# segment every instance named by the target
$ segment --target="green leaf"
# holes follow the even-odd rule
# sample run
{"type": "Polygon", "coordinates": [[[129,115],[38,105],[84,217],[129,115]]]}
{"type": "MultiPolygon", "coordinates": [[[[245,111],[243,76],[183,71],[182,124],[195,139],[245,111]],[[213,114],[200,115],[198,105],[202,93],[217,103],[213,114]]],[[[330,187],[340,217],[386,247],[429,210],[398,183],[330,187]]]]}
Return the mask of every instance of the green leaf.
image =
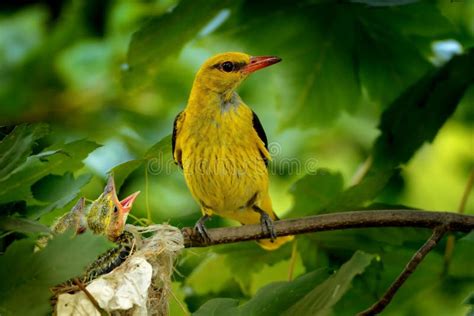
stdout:
{"type": "Polygon", "coordinates": [[[9,216],[5,217],[0,217],[0,231],[11,231],[25,233],[47,233],[51,230],[46,226],[37,222],[28,219],[9,216]]]}
{"type": "Polygon", "coordinates": [[[269,252],[262,249],[254,242],[232,245],[221,246],[215,249],[218,254],[225,255],[225,265],[229,268],[234,279],[239,284],[242,291],[247,294],[250,294],[252,285],[253,276],[261,271],[266,265],[271,266],[283,260],[288,259],[291,255],[291,245],[289,242],[277,250],[269,252]],[[248,268],[252,266],[252,270],[248,268]]]}
{"type": "MultiPolygon", "coordinates": [[[[303,297],[316,286],[323,281],[328,275],[327,269],[320,269],[308,273],[290,282],[277,282],[269,284],[258,291],[254,297],[239,308],[242,315],[279,315],[286,310],[296,302],[303,297]]],[[[301,314],[305,316],[309,314],[301,314]]]]}
{"type": "Polygon", "coordinates": [[[186,279],[186,285],[192,287],[195,293],[199,295],[210,293],[219,293],[233,277],[232,273],[226,261],[226,255],[210,254],[198,265],[186,279]]]}
{"type": "Polygon", "coordinates": [[[433,68],[425,56],[431,53],[431,44],[435,39],[452,38],[454,29],[453,25],[444,17],[434,5],[422,3],[396,7],[387,8],[380,10],[367,8],[358,11],[359,23],[356,35],[357,41],[358,68],[361,80],[371,99],[386,105],[393,101],[396,97],[412,83],[419,79],[425,72],[433,68]],[[418,40],[415,42],[411,39],[416,36],[418,40]]]}
{"type": "Polygon", "coordinates": [[[377,172],[371,171],[362,179],[360,183],[348,188],[329,202],[325,211],[336,211],[355,210],[364,206],[368,202],[372,200],[379,195],[388,182],[395,171],[394,169],[390,169],[386,170],[378,170],[377,172]]]}
{"type": "Polygon", "coordinates": [[[466,279],[470,278],[474,280],[474,270],[469,266],[471,265],[466,265],[466,262],[474,262],[474,253],[472,250],[474,246],[474,230],[469,233],[455,242],[454,250],[449,268],[449,275],[454,277],[466,279]]]}
{"type": "Polygon", "coordinates": [[[230,5],[232,1],[226,0],[207,0],[203,1],[193,0],[183,0],[171,11],[150,20],[139,30],[133,34],[129,47],[127,59],[128,61],[128,68],[123,74],[123,80],[125,87],[130,89],[139,87],[144,85],[154,76],[161,65],[168,57],[179,52],[187,42],[194,38],[211,19],[215,17],[219,11],[230,5]]]}
{"type": "Polygon", "coordinates": [[[111,170],[114,174],[115,183],[118,190],[123,184],[127,177],[146,162],[147,172],[151,174],[158,174],[167,168],[172,158],[171,155],[171,135],[167,135],[148,149],[142,159],[138,159],[127,161],[115,167],[111,170]]]}
{"type": "Polygon", "coordinates": [[[474,72],[470,71],[474,68],[474,48],[464,55],[454,57],[451,61],[436,71],[428,74],[407,90],[399,97],[391,105],[382,115],[380,126],[381,134],[376,141],[373,150],[374,161],[373,168],[386,170],[395,168],[402,163],[406,163],[418,148],[425,142],[433,140],[438,131],[454,111],[469,85],[474,82],[474,72]]]}
{"type": "Polygon", "coordinates": [[[328,266],[327,261],[324,250],[320,249],[318,245],[313,238],[309,238],[314,235],[298,235],[297,238],[297,248],[302,260],[302,263],[307,271],[311,271],[316,269],[320,267],[328,266]]]}
{"type": "Polygon", "coordinates": [[[466,305],[468,305],[470,307],[468,312],[467,312],[466,316],[474,316],[474,293],[471,293],[465,300],[463,303],[466,305]]]}
{"type": "Polygon", "coordinates": [[[63,175],[64,176],[50,175],[44,177],[35,183],[31,188],[33,196],[36,200],[47,202],[47,205],[30,206],[27,212],[27,216],[32,219],[36,219],[40,217],[44,214],[48,213],[56,209],[62,208],[74,199],[76,198],[82,188],[91,180],[92,176],[91,174],[84,174],[75,179],[72,174],[72,173],[68,172],[63,175]]]}
{"type": "Polygon", "coordinates": [[[397,8],[390,8],[391,14],[383,15],[378,14],[377,10],[368,10],[371,18],[375,19],[374,23],[377,25],[384,23],[388,24],[405,36],[417,36],[436,37],[441,38],[448,35],[454,37],[460,34],[454,33],[456,30],[452,23],[439,8],[438,6],[426,2],[428,1],[418,1],[418,3],[397,8]],[[430,22],[430,25],[425,24],[430,22]]]}
{"type": "Polygon", "coordinates": [[[373,6],[395,6],[404,5],[412,3],[419,1],[420,0],[350,0],[350,2],[359,3],[368,5],[373,6]]]}
{"type": "Polygon", "coordinates": [[[25,212],[27,205],[28,204],[24,201],[16,201],[4,204],[0,204],[0,215],[4,216],[7,215],[18,214],[22,214],[25,212]]]}
{"type": "Polygon", "coordinates": [[[257,316],[274,315],[321,315],[320,312],[326,313],[330,311],[332,306],[339,300],[350,287],[353,277],[362,273],[375,256],[357,251],[349,261],[342,265],[338,272],[328,278],[328,273],[327,269],[319,269],[304,275],[290,282],[276,282],[269,284],[258,291],[252,299],[238,307],[238,300],[228,299],[222,298],[212,299],[202,305],[194,315],[253,315],[257,316]]]}
{"type": "Polygon", "coordinates": [[[48,169],[49,173],[56,174],[63,174],[68,171],[75,171],[83,167],[83,160],[93,151],[97,148],[101,146],[95,142],[83,139],[64,144],[57,144],[50,147],[45,150],[58,150],[63,154],[61,158],[60,155],[56,155],[50,159],[44,162],[48,162],[48,169]],[[66,155],[69,159],[65,158],[66,155]]]}
{"type": "Polygon", "coordinates": [[[240,315],[237,310],[237,307],[239,303],[238,299],[224,298],[218,298],[210,300],[200,307],[196,312],[191,315],[196,316],[235,316],[240,315]]]}
{"type": "Polygon", "coordinates": [[[181,315],[185,316],[190,315],[190,313],[185,303],[184,302],[185,298],[185,294],[184,290],[179,282],[172,282],[172,290],[173,294],[169,302],[169,315],[177,315],[175,316],[181,315]]]}
{"type": "MultiPolygon", "coordinates": [[[[7,15],[2,15],[0,22],[0,54],[2,58],[0,61],[0,66],[5,74],[9,74],[17,65],[22,63],[35,49],[37,49],[47,32],[46,23],[48,19],[48,12],[46,8],[39,6],[30,6],[23,10],[16,10],[7,15]]],[[[6,77],[2,77],[2,82],[9,82],[10,78],[6,77]]],[[[5,88],[1,85],[0,92],[5,88]]]]}
{"type": "Polygon", "coordinates": [[[171,134],[164,137],[159,141],[147,150],[147,151],[144,156],[144,158],[148,160],[153,159],[157,159],[164,158],[171,155],[172,147],[172,138],[171,140],[172,135],[171,134]]]}
{"type": "Polygon", "coordinates": [[[319,169],[316,173],[307,175],[294,183],[290,190],[294,198],[295,202],[294,206],[289,216],[292,217],[299,217],[318,213],[324,210],[332,201],[336,197],[342,192],[343,186],[343,179],[341,173],[333,172],[323,169],[319,169]]]}
{"type": "Polygon", "coordinates": [[[465,236],[460,239],[459,240],[459,241],[464,242],[474,242],[474,231],[469,232],[466,236],[465,236]]]}
{"type": "MultiPolygon", "coordinates": [[[[312,39],[308,41],[296,40],[300,35],[294,37],[294,45],[309,52],[297,57],[297,64],[289,65],[295,70],[292,76],[293,80],[292,85],[294,93],[290,115],[286,116],[283,123],[285,127],[294,126],[296,121],[299,126],[310,127],[315,125],[324,126],[334,121],[343,110],[354,111],[360,106],[361,89],[353,52],[356,38],[354,33],[348,30],[354,29],[355,19],[355,12],[349,6],[317,5],[310,8],[301,8],[299,13],[307,20],[301,31],[312,39]],[[336,92],[337,87],[345,88],[336,92]],[[302,10],[309,11],[303,14],[302,10]]],[[[282,52],[282,56],[294,54],[294,51],[282,52]]],[[[268,31],[273,32],[269,26],[268,31]]],[[[292,48],[292,44],[287,45],[292,48]]],[[[275,19],[274,23],[279,20],[275,19]]]]}
{"type": "Polygon", "coordinates": [[[113,68],[110,65],[114,57],[111,44],[106,41],[101,41],[98,39],[96,40],[82,41],[62,51],[55,61],[55,65],[57,70],[68,86],[79,91],[85,91],[83,90],[93,91],[97,93],[106,93],[112,89],[111,82],[107,80],[112,74],[108,71],[113,68]]]}
{"type": "Polygon", "coordinates": [[[28,239],[14,242],[0,258],[0,303],[0,309],[7,315],[42,315],[50,312],[50,304],[49,299],[51,295],[49,288],[74,277],[81,275],[87,266],[91,263],[101,254],[113,246],[104,236],[99,236],[86,233],[73,238],[73,233],[69,232],[51,239],[43,250],[34,252],[35,239],[28,239]]]}
{"type": "Polygon", "coordinates": [[[40,154],[29,157],[26,162],[21,168],[16,170],[8,179],[0,182],[0,203],[4,203],[17,200],[28,199],[32,197],[30,187],[37,181],[47,175],[52,174],[62,174],[68,171],[75,171],[83,166],[82,162],[87,156],[91,152],[99,146],[93,142],[85,140],[79,140],[67,144],[54,146],[45,150],[44,152],[58,151],[53,154],[46,157],[40,153],[40,154]]]}
{"type": "Polygon", "coordinates": [[[365,269],[376,256],[357,251],[349,261],[342,265],[339,271],[320,284],[298,301],[290,308],[285,311],[284,315],[327,315],[331,313],[332,308],[346,292],[350,288],[352,280],[356,275],[363,273],[365,269]]]}
{"type": "Polygon", "coordinates": [[[418,48],[413,46],[408,38],[399,32],[386,28],[387,24],[395,22],[399,23],[389,14],[388,16],[372,10],[366,10],[362,24],[368,27],[361,27],[357,35],[358,43],[357,52],[359,56],[359,73],[361,79],[368,91],[370,98],[375,101],[381,102],[384,107],[391,102],[411,83],[418,79],[427,71],[433,67],[421,53],[418,48]],[[390,85],[386,84],[390,81],[390,85]]]}
{"type": "MultiPolygon", "coordinates": [[[[359,4],[346,3],[342,5],[326,1],[305,1],[296,6],[293,2],[278,1],[269,5],[264,2],[246,1],[240,7],[217,32],[220,40],[237,49],[241,49],[242,43],[250,51],[260,51],[264,54],[270,52],[283,58],[283,62],[273,70],[272,81],[279,85],[273,93],[276,100],[283,98],[280,103],[287,106],[288,112],[282,115],[284,128],[297,125],[303,127],[326,126],[331,123],[344,111],[353,113],[362,106],[366,94],[378,106],[384,108],[398,95],[432,67],[427,57],[431,51],[431,44],[435,39],[456,38],[453,27],[434,5],[426,3],[374,8],[359,4]]],[[[265,96],[267,102],[272,96],[265,96]]]]}
{"type": "Polygon", "coordinates": [[[46,135],[49,130],[48,125],[44,124],[23,124],[18,126],[0,142],[0,181],[2,181],[9,177],[13,171],[24,163],[31,152],[35,141],[46,135]]]}
{"type": "MultiPolygon", "coordinates": [[[[472,291],[473,278],[464,276],[440,278],[443,267],[443,253],[444,248],[441,244],[435,251],[430,252],[417,269],[400,289],[384,312],[389,315],[463,315],[467,308],[461,305],[462,300],[472,291]]],[[[364,274],[355,278],[352,287],[337,304],[334,308],[334,315],[354,315],[370,306],[379,299],[399,274],[416,251],[426,240],[418,239],[416,241],[408,242],[402,247],[391,248],[384,253],[365,270],[364,274]]],[[[473,270],[465,263],[473,261],[471,255],[471,261],[463,260],[464,270],[473,270]]],[[[459,251],[456,247],[455,253],[459,251]]],[[[431,233],[427,231],[427,236],[431,233]]]]}
{"type": "Polygon", "coordinates": [[[254,315],[258,316],[271,315],[276,315],[280,314],[295,302],[301,298],[319,283],[323,282],[328,275],[327,269],[320,269],[306,274],[290,282],[277,282],[271,283],[259,290],[252,299],[238,307],[238,300],[222,298],[212,299],[202,305],[194,315],[213,315],[254,315]]]}
{"type": "Polygon", "coordinates": [[[144,159],[137,159],[133,160],[127,161],[118,165],[111,169],[112,174],[113,172],[115,183],[116,189],[119,191],[121,187],[130,174],[133,172],[138,168],[144,163],[144,159]]]}
{"type": "Polygon", "coordinates": [[[76,195],[84,185],[88,183],[93,176],[90,174],[84,174],[75,179],[72,173],[68,172],[61,176],[51,174],[44,177],[35,183],[33,185],[31,188],[34,198],[40,201],[47,202],[53,202],[58,200],[62,198],[67,195],[76,195]]]}
{"type": "MultiPolygon", "coordinates": [[[[383,229],[377,228],[363,228],[348,230],[332,231],[320,232],[316,234],[310,234],[305,237],[308,241],[323,259],[312,262],[313,267],[329,266],[331,267],[339,265],[341,261],[346,259],[355,251],[360,250],[369,253],[376,253],[382,255],[389,252],[394,251],[394,249],[408,249],[413,252],[417,250],[429,236],[430,231],[422,229],[409,227],[397,228],[388,227],[383,229]]],[[[311,258],[314,254],[302,252],[301,254],[303,259],[307,256],[311,258]]]]}
{"type": "Polygon", "coordinates": [[[380,125],[381,134],[377,139],[373,148],[373,163],[367,174],[360,183],[347,189],[327,204],[327,211],[339,211],[348,210],[364,206],[366,202],[373,200],[383,189],[401,164],[406,163],[426,141],[432,141],[439,130],[456,108],[465,91],[474,80],[474,73],[470,71],[474,66],[474,50],[470,50],[466,55],[458,56],[437,71],[428,74],[411,87],[392,103],[390,107],[383,113],[380,125]]]}
{"type": "Polygon", "coordinates": [[[373,172],[368,175],[357,185],[350,187],[343,191],[343,183],[342,174],[321,169],[314,174],[307,175],[294,183],[290,190],[294,198],[295,203],[288,217],[298,217],[337,211],[354,210],[362,208],[366,202],[370,201],[376,197],[386,185],[393,173],[393,170],[373,172]]]}
{"type": "Polygon", "coordinates": [[[467,55],[459,56],[437,71],[429,74],[419,81],[396,100],[383,114],[380,128],[382,133],[376,141],[373,150],[374,159],[372,165],[367,174],[360,183],[341,192],[342,188],[342,177],[329,174],[308,175],[297,181],[292,188],[292,192],[295,197],[295,205],[290,216],[302,216],[320,212],[352,210],[363,207],[368,202],[372,200],[381,192],[395,172],[399,165],[406,162],[425,141],[431,141],[446,120],[453,112],[468,87],[474,80],[474,74],[468,70],[474,68],[474,50],[470,50],[467,55]]]}
{"type": "MultiPolygon", "coordinates": [[[[249,296],[254,294],[262,284],[266,284],[271,281],[278,281],[286,278],[289,264],[291,246],[285,246],[275,251],[270,252],[263,250],[254,242],[213,247],[213,252],[206,252],[207,256],[194,265],[196,266],[186,280],[185,285],[192,288],[192,292],[201,297],[221,295],[229,295],[231,293],[243,293],[249,296]]],[[[297,264],[295,268],[295,273],[301,273],[304,269],[301,265],[297,264]]]]}

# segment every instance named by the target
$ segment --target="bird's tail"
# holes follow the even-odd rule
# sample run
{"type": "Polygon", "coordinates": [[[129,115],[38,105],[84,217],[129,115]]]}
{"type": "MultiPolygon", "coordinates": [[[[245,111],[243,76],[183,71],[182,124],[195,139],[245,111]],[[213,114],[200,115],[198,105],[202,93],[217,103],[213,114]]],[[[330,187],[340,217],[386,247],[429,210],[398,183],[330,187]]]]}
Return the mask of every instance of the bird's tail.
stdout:
{"type": "MultiPolygon", "coordinates": [[[[260,198],[258,205],[258,208],[253,207],[249,207],[246,211],[240,211],[233,213],[231,218],[238,221],[243,225],[247,225],[260,223],[262,226],[262,212],[269,216],[272,222],[268,223],[270,225],[275,221],[280,220],[273,210],[271,201],[270,196],[267,194],[260,198]]],[[[275,250],[284,244],[294,239],[294,236],[283,236],[272,239],[263,239],[256,241],[263,249],[268,250],[275,250]]],[[[262,227],[262,229],[268,228],[270,227],[262,227]]]]}
{"type": "Polygon", "coordinates": [[[289,236],[279,237],[273,240],[273,241],[269,239],[262,239],[257,241],[257,242],[263,249],[268,250],[275,250],[277,249],[284,244],[294,239],[294,236],[289,236]]]}
{"type": "MultiPolygon", "coordinates": [[[[295,237],[291,235],[289,236],[277,237],[277,238],[273,240],[269,239],[262,239],[257,241],[257,242],[263,249],[268,250],[275,250],[287,242],[292,241],[295,237]]],[[[278,216],[272,211],[270,217],[275,221],[279,220],[278,216]]]]}

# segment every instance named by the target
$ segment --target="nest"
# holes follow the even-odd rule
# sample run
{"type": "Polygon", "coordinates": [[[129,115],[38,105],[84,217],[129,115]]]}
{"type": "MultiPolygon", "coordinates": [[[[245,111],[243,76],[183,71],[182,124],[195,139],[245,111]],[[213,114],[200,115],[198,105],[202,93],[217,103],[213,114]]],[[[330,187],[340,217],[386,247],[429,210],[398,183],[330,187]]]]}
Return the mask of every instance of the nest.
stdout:
{"type": "MultiPolygon", "coordinates": [[[[178,228],[164,224],[145,227],[126,225],[125,231],[134,236],[133,245],[128,255],[118,267],[114,267],[112,271],[91,280],[90,275],[81,280],[86,282],[85,291],[77,284],[71,284],[55,289],[55,293],[57,298],[55,311],[56,315],[102,315],[96,306],[106,312],[116,315],[168,315],[168,302],[171,289],[171,278],[176,258],[180,251],[184,247],[182,234],[178,228]]],[[[102,257],[97,261],[104,261],[102,257]]],[[[103,262],[98,266],[103,267],[103,262]]]]}

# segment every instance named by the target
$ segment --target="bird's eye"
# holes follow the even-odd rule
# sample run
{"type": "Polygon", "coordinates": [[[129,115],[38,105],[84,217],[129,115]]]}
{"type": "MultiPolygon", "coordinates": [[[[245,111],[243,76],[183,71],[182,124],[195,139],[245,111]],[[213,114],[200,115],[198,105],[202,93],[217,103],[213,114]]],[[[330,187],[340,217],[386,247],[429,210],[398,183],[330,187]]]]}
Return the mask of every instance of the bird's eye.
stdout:
{"type": "Polygon", "coordinates": [[[118,211],[118,209],[115,205],[113,212],[114,210],[114,213],[117,213],[118,211]]]}
{"type": "Polygon", "coordinates": [[[222,70],[226,72],[230,72],[234,70],[234,64],[232,62],[228,61],[227,61],[223,63],[222,62],[221,68],[222,66],[222,70]]]}

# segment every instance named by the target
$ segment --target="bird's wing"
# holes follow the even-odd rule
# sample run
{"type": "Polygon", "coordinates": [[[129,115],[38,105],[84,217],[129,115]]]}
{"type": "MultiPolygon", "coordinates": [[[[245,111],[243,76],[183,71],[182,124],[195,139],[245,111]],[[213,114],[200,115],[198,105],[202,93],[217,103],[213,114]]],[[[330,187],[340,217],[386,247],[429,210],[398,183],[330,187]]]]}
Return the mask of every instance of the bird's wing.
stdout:
{"type": "Polygon", "coordinates": [[[172,153],[175,163],[179,165],[182,169],[181,155],[181,151],[179,147],[180,146],[176,146],[176,142],[180,131],[184,120],[185,114],[184,112],[180,112],[176,117],[174,121],[173,127],[172,140],[172,153]]]}
{"type": "Polygon", "coordinates": [[[263,159],[266,165],[268,165],[268,161],[271,160],[270,155],[268,149],[268,141],[265,132],[261,123],[258,117],[255,112],[252,111],[253,117],[252,119],[253,127],[261,141],[262,141],[264,146],[259,146],[260,152],[263,159]]]}

